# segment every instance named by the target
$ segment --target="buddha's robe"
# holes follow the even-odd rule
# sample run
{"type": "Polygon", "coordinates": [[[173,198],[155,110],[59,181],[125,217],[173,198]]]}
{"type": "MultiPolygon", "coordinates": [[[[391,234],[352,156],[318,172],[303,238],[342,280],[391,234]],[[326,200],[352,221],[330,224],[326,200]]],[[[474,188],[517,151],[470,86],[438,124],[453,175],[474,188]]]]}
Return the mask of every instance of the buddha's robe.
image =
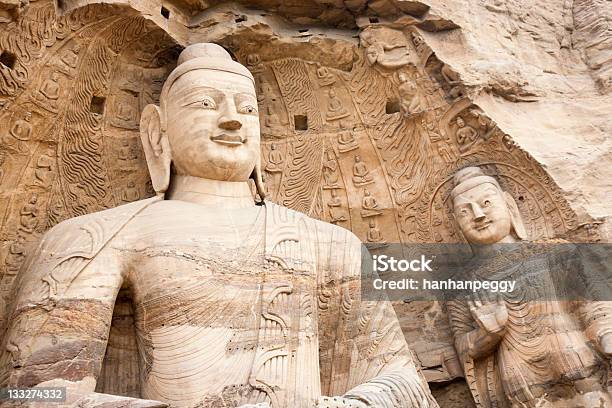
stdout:
{"type": "Polygon", "coordinates": [[[273,407],[313,407],[320,395],[344,395],[377,407],[437,407],[425,381],[415,366],[391,304],[381,295],[380,299],[362,300],[360,286],[361,242],[349,231],[273,204],[238,210],[200,211],[197,204],[171,200],[149,199],[63,222],[49,231],[21,271],[2,355],[2,385],[32,386],[53,378],[78,381],[99,376],[110,327],[115,299],[121,286],[131,288],[139,356],[141,397],[180,407],[234,407],[249,403],[266,402],[273,407]]]}

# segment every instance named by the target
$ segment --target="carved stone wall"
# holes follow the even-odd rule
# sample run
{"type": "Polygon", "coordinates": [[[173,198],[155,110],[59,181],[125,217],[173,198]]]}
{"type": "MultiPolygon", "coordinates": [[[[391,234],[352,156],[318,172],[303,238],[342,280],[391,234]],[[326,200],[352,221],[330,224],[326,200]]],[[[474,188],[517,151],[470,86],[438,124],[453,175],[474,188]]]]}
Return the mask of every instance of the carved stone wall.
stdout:
{"type": "MultiPolygon", "coordinates": [[[[437,242],[462,242],[451,218],[449,194],[452,174],[458,169],[470,165],[479,165],[500,178],[505,189],[515,196],[532,240],[567,235],[577,229],[576,217],[556,185],[532,157],[518,146],[477,106],[464,96],[461,85],[453,84],[444,66],[421,40],[417,31],[380,30],[371,27],[380,41],[401,41],[396,48],[405,53],[405,61],[400,67],[392,69],[368,62],[366,50],[359,52],[351,70],[347,72],[298,58],[263,60],[255,53],[237,51],[238,60],[250,67],[258,82],[263,140],[263,157],[269,194],[272,200],[349,229],[369,244],[437,242]],[[414,86],[411,92],[400,81],[401,76],[414,86]]],[[[396,304],[407,337],[431,381],[447,381],[460,374],[447,327],[447,317],[441,304],[396,304]]]]}
{"type": "MultiPolygon", "coordinates": [[[[0,293],[2,309],[9,299],[10,289],[31,244],[46,230],[61,220],[148,197],[153,194],[138,137],[139,114],[146,104],[158,100],[161,87],[182,46],[199,41],[215,41],[226,47],[256,77],[262,134],[262,160],[270,200],[347,228],[375,247],[387,243],[462,242],[449,214],[450,177],[458,168],[477,164],[496,176],[517,201],[531,239],[555,237],[597,240],[596,222],[586,214],[578,217],[566,193],[536,159],[515,142],[508,116],[498,121],[499,109],[476,91],[467,71],[440,61],[438,53],[450,60],[455,56],[441,45],[440,38],[457,34],[456,10],[422,2],[388,1],[362,2],[314,2],[312,8],[275,2],[242,2],[258,10],[220,4],[209,9],[189,2],[172,2],[161,7],[145,1],[128,7],[70,2],[60,4],[39,0],[22,8],[4,7],[11,11],[0,15],[0,240],[0,293]]],[[[446,382],[460,375],[443,305],[435,303],[395,304],[407,338],[431,382],[446,382]]],[[[129,297],[120,298],[116,311],[101,389],[136,396],[134,382],[112,383],[112,361],[135,357],[129,326],[129,297]]],[[[485,88],[507,99],[523,100],[538,97],[538,92],[515,92],[511,85],[485,88]]],[[[440,390],[442,406],[461,406],[462,401],[440,390]]],[[[605,74],[605,65],[594,62],[598,78],[605,74]]],[[[594,49],[587,57],[592,62],[600,58],[594,49]]],[[[581,38],[592,48],[593,40],[585,33],[581,38]]],[[[136,372],[124,374],[136,382],[136,372]]]]}
{"type": "Polygon", "coordinates": [[[124,8],[98,5],[83,8],[59,18],[52,2],[42,1],[30,4],[28,10],[16,21],[7,24],[0,32],[0,48],[3,54],[11,56],[13,63],[0,65],[0,83],[1,193],[0,212],[2,219],[0,252],[2,300],[3,306],[30,243],[35,242],[44,231],[62,220],[140,199],[153,194],[138,135],[139,114],[146,104],[157,100],[165,75],[176,59],[176,46],[160,28],[124,8]]]}

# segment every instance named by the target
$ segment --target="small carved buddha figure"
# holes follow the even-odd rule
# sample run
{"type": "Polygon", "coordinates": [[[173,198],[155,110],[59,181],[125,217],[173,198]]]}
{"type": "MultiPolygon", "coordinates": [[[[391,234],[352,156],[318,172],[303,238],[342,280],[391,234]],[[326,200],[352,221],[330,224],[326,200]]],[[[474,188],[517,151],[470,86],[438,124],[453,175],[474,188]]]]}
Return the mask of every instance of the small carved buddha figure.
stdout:
{"type": "Polygon", "coordinates": [[[7,268],[7,273],[10,275],[15,275],[18,271],[23,260],[26,254],[25,246],[23,242],[23,238],[19,238],[10,245],[8,254],[7,255],[5,263],[7,268]]]}
{"type": "Polygon", "coordinates": [[[564,274],[577,274],[579,269],[575,263],[576,253],[565,246],[522,244],[517,242],[525,238],[525,231],[517,205],[511,195],[502,190],[496,179],[486,175],[477,167],[467,167],[457,172],[454,178],[455,186],[451,193],[454,209],[454,215],[460,230],[471,246],[474,256],[466,268],[468,274],[460,279],[493,281],[497,280],[516,281],[515,291],[502,294],[480,293],[465,299],[454,299],[447,304],[456,349],[463,364],[468,383],[478,405],[486,408],[499,407],[609,407],[612,401],[599,382],[601,361],[597,353],[589,344],[593,344],[609,358],[612,351],[612,323],[609,302],[575,302],[559,298],[560,283],[564,281],[564,274]]]}
{"type": "MultiPolygon", "coordinates": [[[[0,387],[28,387],[49,384],[68,387],[66,406],[95,405],[101,401],[113,406],[328,408],[334,406],[361,408],[438,407],[415,365],[391,304],[380,299],[361,300],[361,242],[349,231],[263,200],[265,194],[262,179],[259,120],[253,75],[216,44],[193,44],[184,49],[163,87],[159,106],[147,105],[141,117],[141,138],[153,185],[159,196],[61,222],[47,232],[20,272],[8,314],[8,326],[0,350],[0,387]],[[112,384],[104,384],[103,394],[94,392],[104,358],[115,301],[122,287],[131,292],[138,356],[140,396],[148,401],[112,396],[112,384]],[[248,182],[253,177],[259,201],[253,194],[248,182]]],[[[115,363],[118,377],[125,370],[115,363]]]]}
{"type": "Polygon", "coordinates": [[[398,30],[387,28],[381,28],[379,29],[366,29],[360,33],[361,45],[366,49],[365,53],[367,61],[371,65],[377,64],[384,68],[391,69],[396,69],[412,63],[411,51],[404,34],[398,30]]]}
{"type": "Polygon", "coordinates": [[[346,221],[346,217],[340,210],[342,203],[340,198],[337,194],[337,189],[331,189],[331,199],[327,204],[329,208],[330,220],[331,224],[335,224],[341,221],[346,221]]]}
{"type": "Polygon", "coordinates": [[[265,170],[272,173],[277,172],[282,172],[282,165],[284,161],[283,154],[277,148],[276,144],[272,143],[271,145],[271,149],[268,155],[268,162],[266,166],[265,170]]]}
{"type": "Polygon", "coordinates": [[[384,56],[384,50],[381,44],[376,43],[368,46],[367,47],[365,52],[367,61],[371,65],[373,65],[378,62],[379,59],[383,60],[384,56]]]}
{"type": "Polygon", "coordinates": [[[63,63],[70,68],[76,68],[78,61],[78,54],[80,50],[80,46],[81,45],[77,44],[71,48],[67,48],[63,53],[60,58],[63,63]]]}
{"type": "Polygon", "coordinates": [[[38,183],[43,186],[48,186],[50,183],[50,179],[52,176],[52,169],[54,162],[54,157],[55,153],[53,149],[49,148],[46,152],[41,154],[38,158],[36,164],[35,176],[38,183]]]}
{"type": "Polygon", "coordinates": [[[270,103],[266,105],[265,112],[264,125],[268,128],[272,128],[281,124],[279,118],[279,116],[274,103],[272,100],[270,103]]]}
{"type": "Polygon", "coordinates": [[[137,113],[138,99],[130,97],[124,97],[118,101],[116,109],[116,117],[120,120],[124,122],[135,122],[137,119],[137,113]]]}
{"type": "Polygon", "coordinates": [[[367,241],[371,243],[376,243],[380,244],[384,243],[384,238],[380,230],[377,225],[375,219],[371,219],[369,222],[369,228],[367,234],[367,241]]]}
{"type": "Polygon", "coordinates": [[[353,182],[357,187],[369,184],[373,182],[373,177],[370,173],[365,163],[364,163],[359,155],[354,156],[353,175],[353,182]]]}
{"type": "Polygon", "coordinates": [[[357,149],[359,146],[357,141],[354,136],[354,132],[357,130],[357,126],[354,126],[352,131],[346,128],[346,124],[341,120],[340,125],[341,129],[338,135],[338,150],[342,153],[357,149]]]}
{"type": "Polygon", "coordinates": [[[134,181],[129,181],[126,189],[123,193],[122,196],[122,200],[125,204],[126,203],[132,202],[138,200],[140,197],[140,195],[134,181]]]}
{"type": "Polygon", "coordinates": [[[29,200],[22,208],[20,212],[20,217],[21,229],[29,233],[33,232],[38,225],[39,221],[38,217],[39,211],[37,207],[38,199],[37,194],[32,194],[29,200]]]}
{"type": "Polygon", "coordinates": [[[368,189],[364,189],[364,195],[362,201],[362,205],[361,218],[365,218],[381,214],[382,213],[378,206],[378,202],[368,189]]]}
{"type": "Polygon", "coordinates": [[[426,129],[429,136],[431,142],[436,143],[446,139],[443,138],[437,128],[435,120],[428,118],[427,119],[423,118],[421,121],[421,126],[426,129]]]}
{"type": "Polygon", "coordinates": [[[137,66],[131,65],[125,66],[125,73],[122,79],[124,82],[123,86],[129,89],[133,87],[140,88],[142,84],[144,74],[141,68],[137,66]]]}
{"type": "Polygon", "coordinates": [[[400,73],[398,79],[399,77],[400,84],[398,90],[400,98],[400,110],[403,115],[408,116],[422,112],[424,110],[419,91],[415,83],[410,80],[404,73],[400,73]]]}
{"type": "Polygon", "coordinates": [[[335,89],[330,89],[328,92],[328,105],[326,118],[331,121],[340,119],[349,116],[350,114],[345,108],[343,103],[341,99],[337,95],[335,89]]]}
{"type": "Polygon", "coordinates": [[[333,189],[340,188],[338,181],[339,177],[337,172],[338,164],[336,160],[333,156],[331,149],[326,152],[326,160],[324,161],[322,170],[324,181],[325,182],[323,188],[326,189],[333,189]]]}
{"type": "Polygon", "coordinates": [[[487,139],[492,134],[492,130],[496,127],[494,123],[488,116],[487,117],[481,109],[470,109],[470,114],[477,119],[479,127],[483,134],[483,139],[487,139]]]}
{"type": "Polygon", "coordinates": [[[137,156],[133,149],[132,144],[129,139],[125,138],[121,140],[121,145],[119,151],[118,157],[120,161],[124,162],[124,165],[126,165],[133,160],[137,159],[137,156]]]}
{"type": "Polygon", "coordinates": [[[16,139],[20,141],[29,141],[31,137],[32,132],[32,128],[31,119],[32,115],[31,112],[26,112],[23,119],[17,119],[14,123],[10,130],[10,134],[16,139]]]}
{"type": "Polygon", "coordinates": [[[463,153],[469,150],[474,143],[478,140],[478,133],[475,129],[470,126],[465,124],[465,122],[462,117],[457,117],[456,124],[457,124],[456,137],[460,152],[463,153]]]}
{"type": "Polygon", "coordinates": [[[268,82],[263,80],[259,81],[258,80],[257,91],[257,100],[260,104],[266,100],[266,95],[272,95],[272,88],[268,82]]]}
{"type": "Polygon", "coordinates": [[[319,64],[318,63],[316,72],[319,84],[321,87],[326,86],[333,84],[336,80],[334,74],[330,73],[328,68],[319,64]]]}
{"type": "Polygon", "coordinates": [[[259,54],[249,54],[247,57],[247,67],[251,73],[255,74],[256,73],[260,73],[264,71],[264,67],[261,61],[259,54]]]}
{"type": "Polygon", "coordinates": [[[39,91],[38,99],[42,99],[41,96],[51,101],[55,101],[59,98],[60,92],[60,87],[58,83],[59,75],[56,71],[51,74],[51,78],[46,79],[43,83],[39,91]]]}

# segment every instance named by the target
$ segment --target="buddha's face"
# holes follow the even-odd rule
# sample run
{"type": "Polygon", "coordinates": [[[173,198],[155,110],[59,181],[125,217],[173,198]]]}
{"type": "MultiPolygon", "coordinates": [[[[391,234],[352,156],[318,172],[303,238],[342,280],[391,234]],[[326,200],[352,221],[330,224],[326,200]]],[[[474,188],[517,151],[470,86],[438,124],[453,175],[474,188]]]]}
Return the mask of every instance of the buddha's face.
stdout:
{"type": "Polygon", "coordinates": [[[500,190],[494,185],[490,183],[483,183],[455,197],[454,202],[454,211],[455,217],[465,237],[470,243],[479,244],[492,244],[500,241],[510,234],[512,226],[511,216],[505,199],[500,190]]]}
{"type": "Polygon", "coordinates": [[[259,159],[260,151],[260,131],[255,90],[252,81],[244,76],[227,72],[201,69],[188,72],[179,78],[173,85],[167,97],[166,106],[166,131],[172,154],[172,160],[176,173],[203,178],[226,181],[244,181],[248,179],[259,159]]]}

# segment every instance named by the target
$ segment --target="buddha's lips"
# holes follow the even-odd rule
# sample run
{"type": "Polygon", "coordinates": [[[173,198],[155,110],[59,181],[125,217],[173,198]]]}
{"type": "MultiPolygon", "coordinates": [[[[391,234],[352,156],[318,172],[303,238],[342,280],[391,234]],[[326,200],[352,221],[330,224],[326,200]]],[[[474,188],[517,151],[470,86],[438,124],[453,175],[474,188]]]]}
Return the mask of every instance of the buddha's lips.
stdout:
{"type": "Polygon", "coordinates": [[[479,231],[484,229],[488,227],[488,226],[492,224],[492,221],[488,220],[487,220],[480,223],[475,226],[475,229],[479,230],[479,231]]]}
{"type": "Polygon", "coordinates": [[[244,139],[239,135],[229,135],[224,133],[219,135],[211,136],[210,139],[215,142],[223,144],[231,145],[235,146],[240,145],[244,143],[244,139]]]}

